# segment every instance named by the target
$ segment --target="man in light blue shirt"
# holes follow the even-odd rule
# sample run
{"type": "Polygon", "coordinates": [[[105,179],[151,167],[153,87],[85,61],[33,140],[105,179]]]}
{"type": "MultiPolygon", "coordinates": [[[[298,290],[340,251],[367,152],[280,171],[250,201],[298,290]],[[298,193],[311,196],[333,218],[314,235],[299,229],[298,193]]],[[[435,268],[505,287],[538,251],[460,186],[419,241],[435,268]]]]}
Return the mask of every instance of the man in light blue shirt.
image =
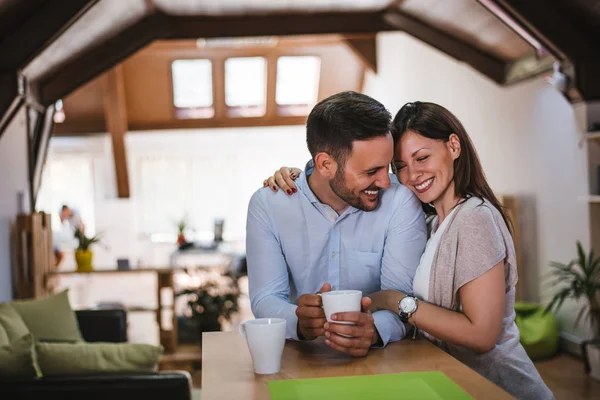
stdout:
{"type": "Polygon", "coordinates": [[[307,143],[313,158],[306,171],[295,181],[299,194],[288,196],[282,190],[274,193],[266,187],[258,190],[250,200],[247,221],[247,257],[252,310],[256,317],[279,317],[287,320],[287,337],[295,340],[310,339],[325,335],[327,344],[337,350],[356,356],[365,356],[372,345],[385,346],[388,342],[400,340],[405,334],[405,327],[396,314],[386,311],[357,313],[354,326],[343,326],[350,338],[340,336],[327,329],[320,299],[315,293],[329,288],[362,290],[363,296],[379,290],[392,289],[412,294],[412,281],[426,242],[425,222],[420,202],[409,190],[388,174],[388,168],[393,156],[393,142],[389,129],[391,117],[383,105],[370,97],[352,92],[344,92],[327,98],[315,106],[307,120],[307,143]]]}

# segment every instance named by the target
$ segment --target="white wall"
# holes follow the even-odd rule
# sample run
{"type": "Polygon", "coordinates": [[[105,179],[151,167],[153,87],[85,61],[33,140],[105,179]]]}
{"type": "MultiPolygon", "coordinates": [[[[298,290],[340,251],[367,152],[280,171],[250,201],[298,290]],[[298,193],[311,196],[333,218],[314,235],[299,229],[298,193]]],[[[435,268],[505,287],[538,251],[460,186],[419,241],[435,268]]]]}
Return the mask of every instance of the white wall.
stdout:
{"type": "MultiPolygon", "coordinates": [[[[589,248],[589,213],[587,204],[578,198],[587,194],[586,150],[579,147],[580,137],[577,127],[577,119],[570,104],[541,78],[508,88],[500,87],[468,66],[459,62],[403,33],[383,33],[378,36],[378,75],[368,75],[365,84],[365,92],[383,102],[394,115],[407,102],[420,100],[438,103],[452,111],[462,122],[473,140],[492,188],[498,193],[518,196],[522,206],[521,218],[523,262],[519,267],[523,270],[528,301],[548,301],[548,291],[543,291],[540,284],[550,261],[568,262],[576,256],[575,241],[579,240],[589,248]]],[[[563,330],[582,336],[586,332],[572,328],[574,304],[567,304],[559,315],[563,330]]]]}
{"type": "Polygon", "coordinates": [[[25,123],[25,111],[21,110],[15,117],[0,139],[0,302],[12,300],[11,269],[10,232],[10,227],[19,212],[27,212],[29,205],[26,128],[25,123]]]}
{"type": "MultiPolygon", "coordinates": [[[[109,249],[95,248],[94,265],[98,268],[116,268],[116,258],[129,258],[131,265],[165,266],[169,261],[168,256],[175,248],[174,244],[154,244],[137,233],[136,216],[138,161],[141,156],[190,156],[207,162],[207,167],[198,178],[206,184],[207,203],[192,206],[216,217],[220,215],[218,208],[225,204],[228,209],[234,210],[233,217],[225,221],[225,235],[234,240],[244,238],[247,204],[252,194],[261,187],[264,179],[282,165],[293,165],[303,167],[310,156],[305,143],[305,128],[301,126],[281,127],[235,128],[141,132],[128,133],[126,137],[131,195],[130,199],[117,199],[115,191],[115,182],[110,140],[107,136],[83,138],[54,138],[51,142],[49,160],[62,154],[87,154],[94,159],[95,201],[96,232],[102,232],[109,249]]],[[[68,254],[61,269],[74,268],[74,259],[68,254]]]]}

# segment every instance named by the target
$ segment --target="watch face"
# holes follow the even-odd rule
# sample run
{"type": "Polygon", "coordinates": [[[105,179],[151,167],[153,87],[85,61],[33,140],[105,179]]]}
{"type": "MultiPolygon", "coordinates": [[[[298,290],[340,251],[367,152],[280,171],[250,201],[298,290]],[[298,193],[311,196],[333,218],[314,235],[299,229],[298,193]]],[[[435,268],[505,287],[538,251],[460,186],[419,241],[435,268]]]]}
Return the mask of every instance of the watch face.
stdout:
{"type": "Polygon", "coordinates": [[[403,313],[412,313],[416,308],[416,302],[414,298],[413,297],[405,296],[400,302],[400,307],[403,313]]]}

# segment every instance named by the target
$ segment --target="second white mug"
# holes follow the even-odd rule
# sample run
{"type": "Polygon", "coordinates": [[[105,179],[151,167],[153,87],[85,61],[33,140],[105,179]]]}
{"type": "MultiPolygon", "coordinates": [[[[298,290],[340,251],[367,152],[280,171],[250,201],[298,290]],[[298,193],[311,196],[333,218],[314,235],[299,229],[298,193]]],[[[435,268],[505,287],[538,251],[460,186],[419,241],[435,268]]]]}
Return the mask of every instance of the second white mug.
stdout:
{"type": "Polygon", "coordinates": [[[286,338],[286,320],[279,318],[258,318],[260,319],[249,320],[240,325],[240,333],[246,338],[251,355],[253,363],[254,372],[258,374],[274,374],[280,371],[282,355],[286,338]]]}

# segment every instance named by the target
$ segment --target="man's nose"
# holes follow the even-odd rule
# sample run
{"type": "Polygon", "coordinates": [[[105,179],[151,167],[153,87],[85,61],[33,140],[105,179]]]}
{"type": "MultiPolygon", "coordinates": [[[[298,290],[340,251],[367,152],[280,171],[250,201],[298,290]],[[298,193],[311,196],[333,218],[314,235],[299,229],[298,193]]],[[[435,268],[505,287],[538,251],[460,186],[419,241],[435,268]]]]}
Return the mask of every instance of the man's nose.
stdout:
{"type": "Polygon", "coordinates": [[[388,171],[384,169],[382,169],[380,173],[380,175],[375,183],[376,183],[377,187],[385,189],[389,188],[391,183],[390,182],[388,171]]]}

